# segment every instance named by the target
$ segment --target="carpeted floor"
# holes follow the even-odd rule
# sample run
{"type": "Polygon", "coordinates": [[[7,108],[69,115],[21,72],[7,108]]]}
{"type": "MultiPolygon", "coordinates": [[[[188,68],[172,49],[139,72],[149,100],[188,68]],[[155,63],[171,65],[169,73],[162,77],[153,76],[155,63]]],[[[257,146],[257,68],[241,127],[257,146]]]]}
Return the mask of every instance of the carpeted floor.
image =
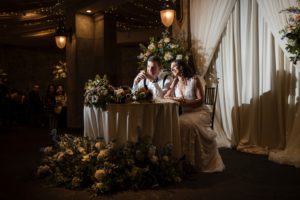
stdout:
{"type": "MultiPolygon", "coordinates": [[[[194,199],[200,200],[219,199],[278,199],[300,199],[300,169],[289,166],[281,165],[268,161],[267,156],[260,156],[242,153],[231,149],[220,149],[221,155],[224,161],[226,168],[224,172],[208,174],[202,173],[198,173],[179,184],[151,190],[121,192],[109,195],[101,195],[95,199],[120,199],[124,200],[131,199],[194,199]]],[[[38,199],[45,200],[77,200],[90,199],[90,192],[81,190],[79,191],[74,191],[61,188],[49,188],[44,186],[42,181],[35,178],[34,174],[40,154],[38,149],[50,143],[50,138],[49,131],[44,128],[25,127],[0,128],[0,159],[1,163],[0,178],[0,200],[22,199],[34,200],[38,199]]],[[[80,134],[79,131],[71,130],[67,133],[80,134]]]]}

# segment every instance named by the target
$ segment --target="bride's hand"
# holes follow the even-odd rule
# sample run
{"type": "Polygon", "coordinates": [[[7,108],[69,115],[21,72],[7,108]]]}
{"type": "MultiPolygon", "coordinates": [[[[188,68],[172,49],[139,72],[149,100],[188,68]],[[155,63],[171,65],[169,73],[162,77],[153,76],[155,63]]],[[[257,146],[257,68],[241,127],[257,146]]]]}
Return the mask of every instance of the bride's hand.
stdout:
{"type": "Polygon", "coordinates": [[[186,102],[185,98],[181,97],[175,97],[172,99],[180,103],[181,105],[186,103],[186,102]]]}

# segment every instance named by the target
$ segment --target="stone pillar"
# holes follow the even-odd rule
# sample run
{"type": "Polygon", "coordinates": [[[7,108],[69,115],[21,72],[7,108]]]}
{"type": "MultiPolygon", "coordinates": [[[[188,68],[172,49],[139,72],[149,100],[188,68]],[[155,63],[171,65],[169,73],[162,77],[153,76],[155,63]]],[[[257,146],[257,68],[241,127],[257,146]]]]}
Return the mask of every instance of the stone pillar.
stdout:
{"type": "Polygon", "coordinates": [[[114,21],[103,16],[99,15],[95,16],[80,14],[75,14],[75,34],[72,39],[72,42],[67,45],[68,80],[67,84],[68,94],[68,128],[83,128],[83,106],[84,84],[88,79],[93,79],[96,74],[102,75],[107,74],[112,83],[115,78],[115,71],[116,67],[114,63],[116,59],[114,55],[116,48],[116,30],[114,21]]]}

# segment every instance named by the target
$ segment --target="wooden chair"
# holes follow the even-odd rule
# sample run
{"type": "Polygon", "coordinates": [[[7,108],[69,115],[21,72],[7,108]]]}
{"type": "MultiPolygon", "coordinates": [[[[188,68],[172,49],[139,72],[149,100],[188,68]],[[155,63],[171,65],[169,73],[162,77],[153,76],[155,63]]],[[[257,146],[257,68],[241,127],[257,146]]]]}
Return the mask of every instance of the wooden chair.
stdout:
{"type": "Polygon", "coordinates": [[[216,104],[218,89],[218,84],[213,85],[215,86],[207,86],[206,84],[205,89],[204,104],[207,105],[209,105],[211,108],[211,115],[210,126],[212,130],[214,127],[214,120],[216,104]]]}

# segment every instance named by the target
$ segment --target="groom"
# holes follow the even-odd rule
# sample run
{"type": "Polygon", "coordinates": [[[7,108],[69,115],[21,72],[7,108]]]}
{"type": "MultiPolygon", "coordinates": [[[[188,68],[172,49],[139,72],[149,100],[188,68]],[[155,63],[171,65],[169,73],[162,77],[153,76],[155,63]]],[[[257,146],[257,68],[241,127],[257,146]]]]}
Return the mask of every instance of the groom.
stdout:
{"type": "Polygon", "coordinates": [[[132,90],[134,92],[143,87],[148,88],[152,93],[154,98],[158,97],[162,98],[167,91],[170,86],[172,79],[168,74],[161,69],[161,62],[159,57],[155,56],[152,56],[148,58],[147,65],[147,71],[141,70],[139,74],[135,77],[132,90]]]}

